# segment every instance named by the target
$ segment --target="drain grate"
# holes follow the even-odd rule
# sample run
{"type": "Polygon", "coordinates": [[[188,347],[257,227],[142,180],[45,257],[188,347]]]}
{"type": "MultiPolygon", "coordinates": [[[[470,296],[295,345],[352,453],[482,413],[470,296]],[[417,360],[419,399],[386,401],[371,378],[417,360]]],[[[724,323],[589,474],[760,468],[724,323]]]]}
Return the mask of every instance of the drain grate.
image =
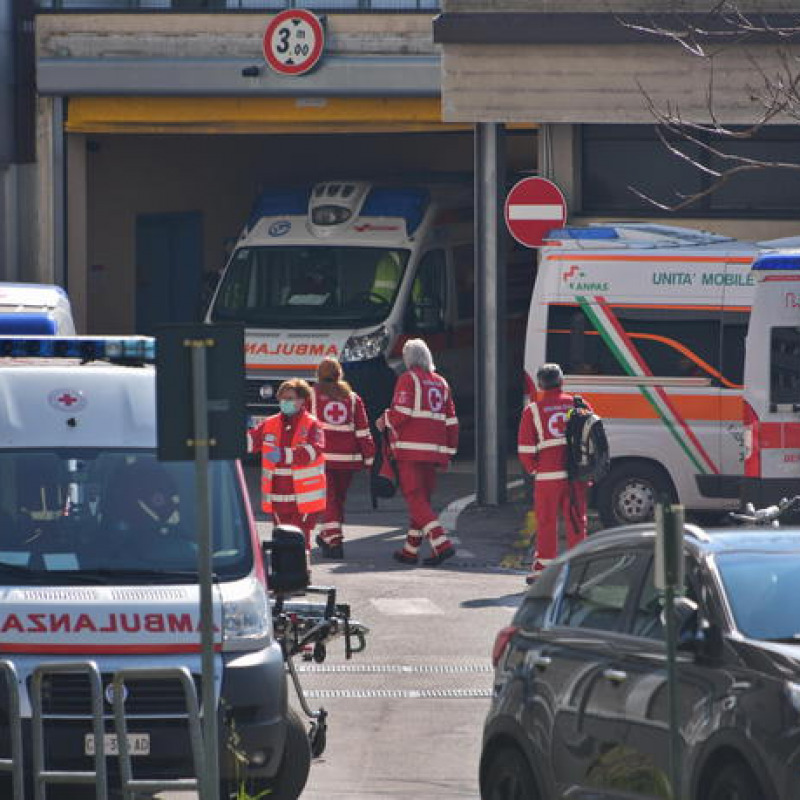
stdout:
{"type": "Polygon", "coordinates": [[[328,690],[304,690],[304,696],[308,699],[328,699],[335,698],[358,699],[374,699],[378,698],[399,699],[483,699],[490,698],[492,694],[491,689],[367,689],[363,690],[353,689],[330,689],[328,690]]]}

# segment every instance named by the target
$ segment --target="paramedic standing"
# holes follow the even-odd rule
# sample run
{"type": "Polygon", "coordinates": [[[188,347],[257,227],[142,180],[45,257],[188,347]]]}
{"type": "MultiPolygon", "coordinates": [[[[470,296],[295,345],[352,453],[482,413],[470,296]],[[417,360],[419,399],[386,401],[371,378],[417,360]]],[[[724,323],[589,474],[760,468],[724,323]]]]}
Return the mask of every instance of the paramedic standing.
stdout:
{"type": "Polygon", "coordinates": [[[436,373],[431,354],[426,343],[420,339],[411,339],[403,346],[403,359],[407,370],[398,377],[391,406],[378,422],[378,429],[388,431],[392,451],[397,464],[400,487],[409,509],[410,523],[404,547],[393,554],[395,559],[404,564],[417,564],[420,545],[427,538],[433,554],[422,562],[428,566],[437,566],[455,554],[455,549],[431,507],[431,496],[435,487],[437,469],[446,468],[456,452],[458,439],[458,422],[450,389],[445,379],[436,373]]]}
{"type": "Polygon", "coordinates": [[[567,474],[567,448],[565,434],[568,413],[573,407],[573,396],[562,391],[563,374],[559,364],[548,363],[540,366],[535,379],[540,394],[523,411],[518,438],[518,454],[524,470],[534,478],[534,508],[537,520],[537,535],[531,570],[526,580],[531,583],[558,553],[558,515],[564,518],[567,537],[567,547],[571,548],[584,539],[587,533],[587,515],[586,484],[581,481],[569,481],[567,474]]]}
{"type": "Polygon", "coordinates": [[[372,465],[375,453],[375,447],[363,401],[343,379],[343,370],[337,359],[328,356],[319,365],[317,371],[317,382],[312,391],[310,410],[325,432],[325,462],[327,486],[327,500],[320,533],[315,539],[324,558],[340,559],[344,557],[343,532],[344,508],[348,490],[355,472],[372,465]]]}
{"type": "Polygon", "coordinates": [[[303,531],[307,553],[310,549],[311,535],[320,514],[324,512],[326,504],[326,485],[323,429],[307,409],[313,392],[307,382],[301,379],[283,381],[277,392],[280,412],[267,418],[249,432],[253,452],[261,452],[262,460],[261,485],[263,512],[272,515],[275,525],[295,525],[303,531]]]}

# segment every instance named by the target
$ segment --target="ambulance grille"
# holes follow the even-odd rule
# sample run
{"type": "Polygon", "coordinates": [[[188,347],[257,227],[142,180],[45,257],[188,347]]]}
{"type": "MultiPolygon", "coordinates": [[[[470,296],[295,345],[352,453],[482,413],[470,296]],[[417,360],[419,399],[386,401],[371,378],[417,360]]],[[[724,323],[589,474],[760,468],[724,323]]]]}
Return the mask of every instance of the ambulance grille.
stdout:
{"type": "MultiPolygon", "coordinates": [[[[138,679],[127,681],[125,685],[128,693],[125,705],[126,716],[168,717],[187,716],[186,704],[181,683],[174,679],[138,679]]],[[[42,683],[42,711],[45,716],[91,717],[91,691],[88,676],[80,674],[54,674],[45,676],[42,683]]],[[[103,693],[110,696],[111,674],[102,674],[103,693]]],[[[201,696],[201,678],[195,674],[194,679],[199,703],[201,696]]],[[[104,696],[104,712],[109,716],[113,714],[113,707],[104,696]]],[[[28,686],[30,692],[31,683],[29,679],[28,686]]]]}

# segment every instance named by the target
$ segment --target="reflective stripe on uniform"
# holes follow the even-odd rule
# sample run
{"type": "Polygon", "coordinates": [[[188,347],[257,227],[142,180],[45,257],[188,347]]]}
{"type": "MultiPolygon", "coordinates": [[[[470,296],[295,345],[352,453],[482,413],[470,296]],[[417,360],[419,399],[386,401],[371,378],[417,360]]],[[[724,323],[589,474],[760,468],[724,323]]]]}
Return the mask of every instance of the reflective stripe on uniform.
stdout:
{"type": "Polygon", "coordinates": [[[351,432],[355,431],[355,427],[354,423],[344,424],[333,424],[322,421],[319,422],[324,431],[343,432],[351,432]]]}
{"type": "Polygon", "coordinates": [[[455,417],[451,417],[446,419],[446,426],[457,425],[459,420],[455,417]]]}
{"type": "Polygon", "coordinates": [[[538,438],[540,443],[544,441],[543,428],[539,409],[537,403],[533,401],[530,406],[534,424],[538,438]]]}
{"type": "Polygon", "coordinates": [[[285,454],[284,460],[286,464],[293,464],[293,452],[291,447],[286,447],[288,448],[284,448],[285,454]]]}
{"type": "Polygon", "coordinates": [[[424,526],[421,530],[421,534],[424,535],[428,534],[430,531],[436,528],[441,527],[441,525],[438,519],[435,519],[424,526]]]}
{"type": "Polygon", "coordinates": [[[424,451],[448,453],[450,452],[454,453],[456,451],[452,448],[449,448],[445,446],[431,443],[421,442],[400,441],[394,443],[393,446],[396,449],[419,450],[424,451]]]}
{"type": "Polygon", "coordinates": [[[326,461],[350,462],[361,461],[363,457],[359,454],[348,454],[330,453],[326,453],[325,456],[326,461]]]}
{"type": "Polygon", "coordinates": [[[366,438],[370,436],[371,434],[369,430],[370,429],[360,429],[356,431],[356,436],[359,438],[366,438]]]}
{"type": "Polygon", "coordinates": [[[539,449],[544,449],[564,445],[566,442],[566,437],[561,436],[551,439],[547,439],[540,441],[538,445],[539,449]]]}
{"type": "Polygon", "coordinates": [[[530,454],[534,454],[538,453],[539,447],[536,445],[518,445],[518,453],[530,454]]]}
{"type": "Polygon", "coordinates": [[[566,471],[555,471],[553,472],[547,472],[535,473],[534,477],[537,480],[552,480],[567,479],[568,475],[566,471]]]}
{"type": "Polygon", "coordinates": [[[430,545],[435,549],[446,543],[448,540],[447,536],[443,533],[435,538],[431,538],[429,541],[430,545]]]}

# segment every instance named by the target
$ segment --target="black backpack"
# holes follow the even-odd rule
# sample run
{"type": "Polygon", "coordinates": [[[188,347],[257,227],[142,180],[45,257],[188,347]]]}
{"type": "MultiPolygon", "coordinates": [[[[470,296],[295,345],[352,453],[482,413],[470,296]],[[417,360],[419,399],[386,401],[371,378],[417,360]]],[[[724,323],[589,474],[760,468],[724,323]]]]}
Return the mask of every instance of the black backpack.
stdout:
{"type": "Polygon", "coordinates": [[[567,445],[567,472],[570,480],[590,481],[597,482],[605,476],[609,468],[610,458],[608,442],[605,432],[602,419],[587,407],[581,396],[575,395],[573,407],[568,414],[565,433],[567,445]]]}

